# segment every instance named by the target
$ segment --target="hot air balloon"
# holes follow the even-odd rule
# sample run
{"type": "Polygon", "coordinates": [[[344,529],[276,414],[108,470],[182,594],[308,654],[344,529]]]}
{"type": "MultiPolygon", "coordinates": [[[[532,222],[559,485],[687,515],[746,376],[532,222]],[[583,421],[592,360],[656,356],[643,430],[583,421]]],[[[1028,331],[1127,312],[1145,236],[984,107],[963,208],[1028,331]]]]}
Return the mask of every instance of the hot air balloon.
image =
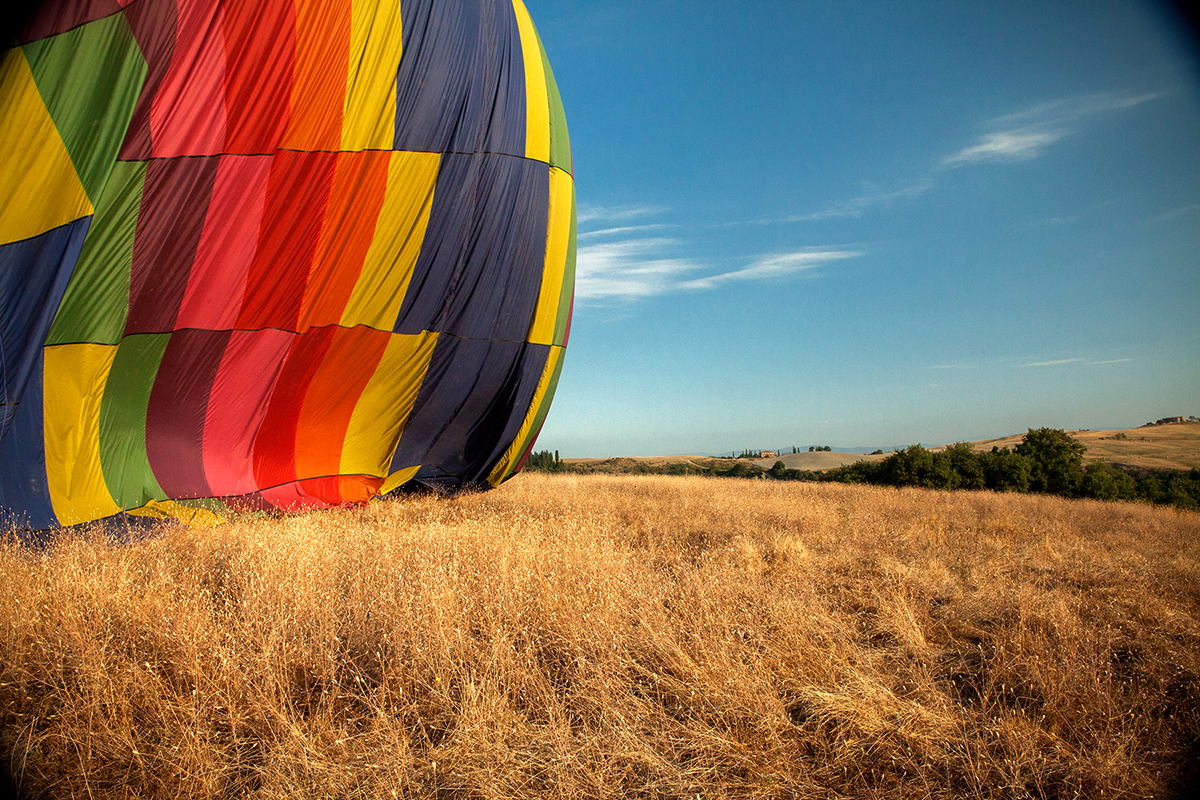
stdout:
{"type": "Polygon", "coordinates": [[[413,481],[442,487],[496,486],[520,469],[540,429],[559,378],[572,309],[576,231],[573,169],[562,103],[540,40],[522,0],[48,0],[7,44],[0,65],[0,335],[3,395],[0,418],[0,504],[12,525],[29,529],[74,525],[129,511],[258,509],[291,511],[359,503],[413,481]]]}

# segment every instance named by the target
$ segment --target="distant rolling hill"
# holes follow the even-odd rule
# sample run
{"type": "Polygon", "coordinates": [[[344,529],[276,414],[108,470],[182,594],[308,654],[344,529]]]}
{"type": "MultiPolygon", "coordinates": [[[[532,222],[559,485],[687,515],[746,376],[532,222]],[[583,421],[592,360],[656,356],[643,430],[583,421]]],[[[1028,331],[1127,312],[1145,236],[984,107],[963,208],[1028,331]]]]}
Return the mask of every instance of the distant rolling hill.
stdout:
{"type": "MultiPolygon", "coordinates": [[[[1076,430],[1067,432],[1086,446],[1085,461],[1103,461],[1109,464],[1148,469],[1200,469],[1200,423],[1175,423],[1124,430],[1076,430]]],[[[567,464],[587,471],[619,473],[638,471],[638,465],[657,469],[678,463],[701,469],[732,463],[728,458],[719,459],[709,456],[657,456],[659,457],[565,458],[567,464]]],[[[804,470],[826,470],[861,461],[878,461],[891,454],[868,455],[842,452],[817,451],[796,453],[749,461],[760,468],[769,469],[779,460],[788,468],[804,470]]],[[[969,442],[975,451],[987,451],[995,447],[1015,449],[1026,434],[1020,433],[998,438],[969,442]]],[[[928,448],[935,451],[942,450],[942,446],[928,448]]]]}
{"type": "MultiPolygon", "coordinates": [[[[1200,423],[1191,422],[1147,426],[1125,430],[1076,430],[1067,432],[1087,447],[1084,461],[1103,461],[1109,464],[1151,469],[1200,469],[1200,423]]],[[[864,455],[834,452],[804,452],[753,461],[758,466],[769,468],[777,461],[782,461],[790,469],[825,470],[864,460],[881,460],[887,455],[864,455]]],[[[988,451],[994,447],[1014,449],[1021,442],[1025,434],[1021,433],[994,439],[969,442],[975,451],[988,451]]],[[[928,448],[935,451],[945,447],[928,448]]]]}

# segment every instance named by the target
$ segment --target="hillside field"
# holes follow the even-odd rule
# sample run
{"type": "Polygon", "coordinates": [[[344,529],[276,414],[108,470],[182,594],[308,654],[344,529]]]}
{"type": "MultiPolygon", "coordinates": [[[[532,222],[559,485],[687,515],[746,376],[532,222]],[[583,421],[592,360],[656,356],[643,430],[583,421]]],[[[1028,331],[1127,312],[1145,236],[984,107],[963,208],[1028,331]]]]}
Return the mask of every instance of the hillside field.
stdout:
{"type": "MultiPolygon", "coordinates": [[[[1200,469],[1200,422],[1145,426],[1127,430],[1072,430],[1067,433],[1087,447],[1084,462],[1097,461],[1140,469],[1162,469],[1181,470],[1200,469]]],[[[681,463],[703,469],[731,460],[700,456],[588,458],[565,458],[563,462],[575,468],[608,473],[631,472],[639,463],[656,468],[681,463]]],[[[835,452],[804,452],[796,453],[784,452],[776,456],[748,462],[767,470],[777,461],[783,461],[787,469],[826,470],[861,461],[877,461],[886,458],[887,454],[871,455],[835,452]]],[[[992,439],[969,442],[976,451],[990,450],[994,447],[1014,449],[1026,435],[1022,433],[992,439]]],[[[945,446],[928,448],[934,452],[945,446]]]]}
{"type": "Polygon", "coordinates": [[[0,754],[25,797],[231,798],[652,798],[1182,798],[1200,775],[1200,514],[1162,507],[1021,495],[698,477],[522,474],[493,492],[453,497],[411,496],[343,510],[286,517],[249,517],[206,529],[171,526],[129,545],[114,541],[122,532],[95,528],[38,551],[11,540],[0,548],[0,649],[0,754]]]}

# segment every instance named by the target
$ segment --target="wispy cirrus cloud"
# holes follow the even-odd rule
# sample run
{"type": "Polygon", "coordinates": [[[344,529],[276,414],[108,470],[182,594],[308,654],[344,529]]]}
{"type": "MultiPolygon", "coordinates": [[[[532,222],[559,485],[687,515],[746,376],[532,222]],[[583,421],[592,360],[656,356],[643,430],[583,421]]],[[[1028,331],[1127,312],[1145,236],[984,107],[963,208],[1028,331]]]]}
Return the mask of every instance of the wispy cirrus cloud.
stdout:
{"type": "Polygon", "coordinates": [[[880,207],[886,208],[899,201],[912,199],[926,193],[932,186],[931,179],[926,179],[898,189],[886,190],[876,186],[866,185],[864,192],[855,197],[835,203],[821,210],[812,213],[787,217],[784,221],[788,222],[859,218],[869,209],[880,207]]]}
{"type": "Polygon", "coordinates": [[[1080,358],[1069,358],[1067,359],[1061,359],[1021,364],[1021,368],[1046,367],[1055,366],[1073,363],[1078,363],[1086,361],[1086,359],[1080,358]]]}
{"type": "Polygon", "coordinates": [[[791,253],[775,254],[757,257],[745,268],[693,277],[712,268],[688,258],[673,255],[686,246],[678,240],[667,238],[624,239],[581,246],[577,254],[575,294],[577,300],[599,304],[632,301],[665,294],[708,290],[732,282],[746,282],[783,278],[833,261],[861,256],[862,252],[832,248],[815,248],[791,253]]]}
{"type": "Polygon", "coordinates": [[[925,368],[932,370],[947,371],[966,371],[980,369],[1011,368],[1038,368],[1051,367],[1072,364],[1084,364],[1089,366],[1107,365],[1132,362],[1132,358],[1122,358],[1103,360],[1094,360],[1082,357],[1069,358],[1019,363],[1014,363],[1015,359],[1002,359],[977,363],[944,363],[931,365],[925,368]]]}
{"type": "Polygon", "coordinates": [[[686,290],[698,290],[715,288],[721,284],[738,281],[751,281],[778,278],[814,268],[827,262],[862,256],[863,252],[837,249],[813,249],[796,252],[769,255],[758,258],[750,266],[740,269],[680,282],[679,287],[686,290]]]}
{"type": "Polygon", "coordinates": [[[681,275],[699,269],[698,265],[684,258],[663,257],[666,252],[677,248],[677,241],[664,238],[628,239],[578,247],[575,283],[576,300],[591,301],[633,300],[666,293],[676,286],[681,275]]]}
{"type": "Polygon", "coordinates": [[[1156,225],[1168,222],[1180,218],[1200,216],[1200,203],[1192,203],[1165,212],[1147,220],[1142,224],[1147,225],[1156,225]]]}
{"type": "Polygon", "coordinates": [[[676,226],[663,223],[615,227],[578,233],[578,238],[595,238],[618,235],[626,235],[668,228],[676,226]]]}
{"type": "Polygon", "coordinates": [[[637,205],[599,206],[583,204],[577,208],[577,222],[584,223],[593,221],[618,222],[664,213],[671,210],[667,207],[658,205],[637,205]]]}
{"type": "Polygon", "coordinates": [[[1123,358],[1103,360],[1094,360],[1087,358],[1080,357],[1024,363],[1019,365],[1022,368],[1030,368],[1051,367],[1076,363],[1085,364],[1089,366],[1105,365],[1132,362],[1132,358],[1123,358]]]}
{"type": "Polygon", "coordinates": [[[1029,160],[1041,156],[1046,148],[1077,132],[1079,126],[1086,118],[1105,113],[1121,111],[1164,96],[1163,92],[1140,94],[1123,94],[1104,92],[1077,96],[1040,104],[1024,110],[994,118],[986,126],[991,129],[974,143],[942,159],[942,166],[952,168],[984,162],[1029,160]]]}
{"type": "Polygon", "coordinates": [[[954,166],[985,161],[1008,160],[1026,160],[1038,157],[1044,148],[1068,135],[1071,131],[1066,128],[1043,130],[1028,128],[1000,131],[985,135],[979,143],[963,149],[945,158],[942,163],[947,166],[954,166]]]}
{"type": "Polygon", "coordinates": [[[714,226],[722,228],[749,225],[774,225],[801,222],[860,218],[868,211],[875,208],[886,208],[900,201],[912,199],[924,194],[933,187],[932,179],[926,178],[915,183],[896,189],[885,189],[871,183],[864,184],[862,192],[853,197],[835,202],[815,212],[720,223],[714,226]]]}

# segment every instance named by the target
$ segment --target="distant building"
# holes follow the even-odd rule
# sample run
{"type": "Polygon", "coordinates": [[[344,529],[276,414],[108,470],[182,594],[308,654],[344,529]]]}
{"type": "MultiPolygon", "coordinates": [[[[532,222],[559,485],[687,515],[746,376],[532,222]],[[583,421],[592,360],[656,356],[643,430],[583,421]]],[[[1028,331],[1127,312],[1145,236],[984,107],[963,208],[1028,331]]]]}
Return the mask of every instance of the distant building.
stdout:
{"type": "Polygon", "coordinates": [[[762,451],[759,457],[763,459],[770,458],[774,458],[778,457],[778,453],[774,451],[762,451]]]}
{"type": "Polygon", "coordinates": [[[1168,417],[1160,419],[1154,424],[1158,425],[1165,424],[1181,423],[1185,422],[1185,418],[1182,416],[1176,416],[1172,417],[1168,417]]]}

